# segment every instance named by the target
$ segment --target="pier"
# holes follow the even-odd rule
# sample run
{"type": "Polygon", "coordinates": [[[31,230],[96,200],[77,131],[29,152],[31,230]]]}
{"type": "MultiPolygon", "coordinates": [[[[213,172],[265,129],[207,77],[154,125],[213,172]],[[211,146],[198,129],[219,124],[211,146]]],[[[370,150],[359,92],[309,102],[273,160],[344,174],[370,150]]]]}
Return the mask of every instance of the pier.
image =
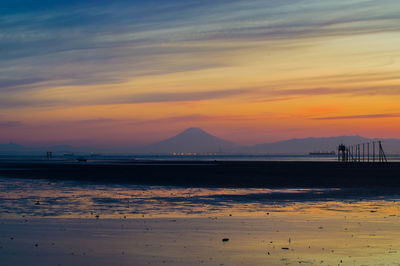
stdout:
{"type": "Polygon", "coordinates": [[[338,146],[338,162],[365,162],[370,163],[368,162],[376,163],[374,162],[383,163],[388,163],[387,158],[385,153],[383,149],[381,141],[373,141],[371,142],[363,143],[350,146],[345,146],[347,145],[342,144],[338,146]]]}

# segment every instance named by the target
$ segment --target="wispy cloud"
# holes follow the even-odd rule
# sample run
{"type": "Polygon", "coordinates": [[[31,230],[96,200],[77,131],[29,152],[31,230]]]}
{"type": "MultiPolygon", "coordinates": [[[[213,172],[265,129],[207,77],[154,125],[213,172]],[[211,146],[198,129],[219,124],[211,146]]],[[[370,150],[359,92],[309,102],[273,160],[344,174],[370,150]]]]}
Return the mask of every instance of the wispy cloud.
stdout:
{"type": "MultiPolygon", "coordinates": [[[[110,83],[122,81],[136,75],[146,75],[154,73],[167,73],[217,67],[217,63],[210,58],[208,64],[197,61],[172,63],[163,61],[166,55],[185,54],[200,55],[205,52],[227,50],[227,46],[220,46],[224,42],[236,45],[235,49],[241,49],[253,42],[277,39],[295,40],[299,38],[310,38],[326,36],[340,36],[380,32],[400,31],[398,20],[399,6],[394,0],[384,0],[379,2],[360,0],[320,1],[312,0],[295,2],[286,0],[280,1],[203,1],[191,0],[186,2],[176,1],[137,1],[133,3],[129,1],[100,1],[85,3],[78,1],[61,1],[53,4],[48,1],[35,1],[35,6],[29,1],[19,1],[18,4],[7,1],[2,2],[2,15],[0,19],[0,49],[8,52],[2,53],[0,65],[0,80],[10,75],[15,77],[14,85],[25,85],[26,90],[33,81],[55,81],[61,84],[93,84],[97,82],[110,83]],[[194,45],[197,41],[215,41],[206,46],[194,45]]],[[[4,87],[13,86],[12,82],[4,87]]]]}
{"type": "Polygon", "coordinates": [[[314,88],[292,89],[273,89],[268,88],[266,89],[258,88],[257,90],[260,96],[265,96],[267,101],[269,99],[275,101],[293,99],[300,97],[314,96],[335,95],[367,96],[374,95],[400,95],[400,86],[373,86],[369,87],[365,86],[356,86],[358,87],[343,88],[337,87],[339,88],[329,87],[314,88]]]}
{"type": "Polygon", "coordinates": [[[396,118],[400,117],[400,113],[386,113],[382,114],[371,114],[361,115],[343,116],[336,116],[326,117],[322,117],[310,118],[313,120],[337,120],[356,119],[365,119],[384,118],[396,118]]]}
{"type": "Polygon", "coordinates": [[[139,103],[170,102],[193,101],[207,100],[212,99],[217,99],[229,97],[236,96],[249,93],[248,89],[234,89],[230,90],[224,90],[204,91],[184,92],[176,93],[178,92],[164,93],[156,93],[140,94],[129,96],[124,96],[113,99],[109,99],[104,103],[111,104],[120,104],[139,103]]]}
{"type": "Polygon", "coordinates": [[[383,95],[389,96],[396,95],[400,95],[400,86],[382,86],[376,87],[374,86],[368,87],[360,86],[362,87],[342,88],[333,88],[329,87],[294,89],[278,89],[267,87],[255,87],[226,89],[222,90],[202,91],[163,92],[143,93],[139,94],[135,93],[124,95],[111,96],[89,99],[84,98],[54,99],[30,98],[25,97],[19,98],[9,97],[4,93],[2,98],[0,98],[0,105],[4,108],[36,107],[43,108],[54,108],[70,106],[104,105],[127,104],[165,103],[172,102],[186,102],[210,100],[225,99],[233,99],[250,102],[277,102],[294,100],[309,97],[336,95],[362,96],[383,95]]]}

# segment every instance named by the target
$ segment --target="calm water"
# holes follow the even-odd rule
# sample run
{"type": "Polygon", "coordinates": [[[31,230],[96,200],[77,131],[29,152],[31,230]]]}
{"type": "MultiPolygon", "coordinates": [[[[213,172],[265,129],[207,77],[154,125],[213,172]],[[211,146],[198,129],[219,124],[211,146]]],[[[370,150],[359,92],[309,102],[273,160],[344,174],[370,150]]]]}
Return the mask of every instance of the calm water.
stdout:
{"type": "Polygon", "coordinates": [[[0,178],[0,217],[4,218],[29,217],[76,217],[85,218],[98,216],[111,218],[132,217],[165,217],[228,215],[250,216],[261,215],[272,212],[339,212],[343,213],[351,211],[372,212],[378,209],[396,213],[399,208],[400,191],[386,189],[296,189],[208,188],[188,188],[157,186],[147,186],[85,183],[74,181],[51,182],[43,180],[0,178]]]}
{"type": "Polygon", "coordinates": [[[82,183],[75,181],[52,182],[40,180],[0,178],[0,262],[5,265],[215,265],[400,265],[400,192],[388,189],[242,189],[227,189],[191,188],[82,183]],[[223,238],[230,238],[224,243],[223,238]]]}

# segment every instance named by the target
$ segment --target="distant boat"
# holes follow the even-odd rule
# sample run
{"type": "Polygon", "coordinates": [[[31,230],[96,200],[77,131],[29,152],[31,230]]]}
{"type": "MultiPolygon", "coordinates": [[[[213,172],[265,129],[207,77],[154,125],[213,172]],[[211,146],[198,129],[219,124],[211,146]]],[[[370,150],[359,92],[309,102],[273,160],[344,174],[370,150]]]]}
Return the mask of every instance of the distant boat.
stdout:
{"type": "Polygon", "coordinates": [[[333,156],[337,154],[333,151],[329,152],[310,152],[309,155],[312,156],[333,156]]]}

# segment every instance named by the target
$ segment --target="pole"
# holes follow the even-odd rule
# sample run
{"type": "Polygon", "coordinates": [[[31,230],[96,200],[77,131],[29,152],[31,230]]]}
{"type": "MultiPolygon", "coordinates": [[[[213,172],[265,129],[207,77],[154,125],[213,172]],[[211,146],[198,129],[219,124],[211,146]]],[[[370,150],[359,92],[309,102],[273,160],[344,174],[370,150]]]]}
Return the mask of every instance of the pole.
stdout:
{"type": "Polygon", "coordinates": [[[363,153],[362,151],[362,158],[363,156],[362,161],[365,162],[365,143],[362,144],[363,150],[362,148],[363,153]]]}
{"type": "Polygon", "coordinates": [[[355,159],[354,154],[354,146],[351,147],[352,161],[354,162],[355,159]]]}
{"type": "Polygon", "coordinates": [[[356,160],[358,163],[359,159],[359,147],[357,143],[356,148],[356,160]]]}
{"type": "Polygon", "coordinates": [[[378,141],[379,157],[379,161],[380,163],[382,159],[380,145],[380,141],[378,141]]]}
{"type": "Polygon", "coordinates": [[[368,153],[367,157],[368,155],[367,159],[367,162],[371,161],[370,160],[370,144],[368,141],[367,145],[368,151],[367,155],[368,153]]]}
{"type": "Polygon", "coordinates": [[[375,162],[375,141],[373,141],[373,162],[375,162]]]}
{"type": "Polygon", "coordinates": [[[337,153],[337,157],[339,163],[340,161],[340,148],[339,147],[341,146],[338,146],[337,153]]]}

